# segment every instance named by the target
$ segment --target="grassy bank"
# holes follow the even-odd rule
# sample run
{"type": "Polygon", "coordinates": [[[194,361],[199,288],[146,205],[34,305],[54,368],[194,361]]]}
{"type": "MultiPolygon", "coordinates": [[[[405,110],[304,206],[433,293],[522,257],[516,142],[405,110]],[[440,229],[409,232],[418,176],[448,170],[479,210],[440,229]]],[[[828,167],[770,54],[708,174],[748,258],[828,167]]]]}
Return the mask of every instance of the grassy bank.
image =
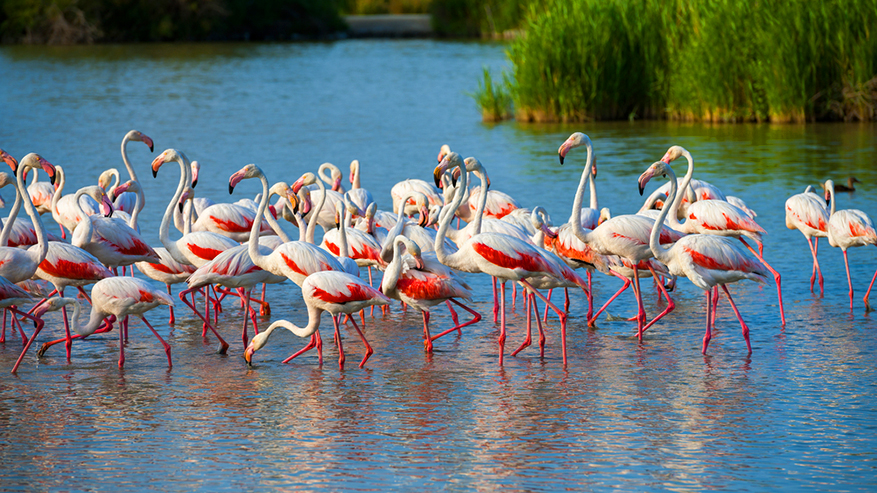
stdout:
{"type": "MultiPolygon", "coordinates": [[[[743,3],[731,0],[552,0],[541,8],[530,8],[525,25],[526,35],[512,42],[508,51],[514,70],[505,88],[514,105],[515,118],[524,121],[581,121],[595,119],[658,118],[712,121],[761,121],[876,120],[877,112],[877,0],[772,0],[743,3]]],[[[490,99],[479,93],[477,100],[498,99],[494,83],[490,99]]],[[[486,119],[493,115],[492,106],[482,107],[486,119]]]]}
{"type": "Polygon", "coordinates": [[[342,0],[160,0],[0,0],[0,42],[11,43],[65,44],[103,42],[123,42],[225,40],[268,40],[289,39],[296,36],[317,37],[344,29],[344,24],[339,15],[342,0]]]}

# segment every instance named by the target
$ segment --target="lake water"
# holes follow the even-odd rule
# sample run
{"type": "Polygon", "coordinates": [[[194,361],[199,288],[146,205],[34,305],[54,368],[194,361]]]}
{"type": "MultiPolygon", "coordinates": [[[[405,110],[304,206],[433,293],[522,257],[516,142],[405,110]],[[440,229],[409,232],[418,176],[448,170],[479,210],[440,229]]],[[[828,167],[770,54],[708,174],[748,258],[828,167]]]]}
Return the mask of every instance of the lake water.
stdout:
{"type": "MultiPolygon", "coordinates": [[[[678,307],[637,343],[633,323],[600,320],[596,329],[586,328],[584,296],[572,294],[568,366],[562,366],[556,317],[549,321],[545,358],[532,347],[498,367],[489,280],[467,274],[484,321],[437,342],[434,355],[423,354],[420,313],[395,306],[388,316],[366,317],[366,333],[376,352],[363,370],[355,366],[363,351],[357,338],[344,331],[349,362],[341,372],[329,343],[322,367],[311,354],[283,366],[280,361],[307,342],[287,333],[276,335],[248,369],[238,335],[242,311],[227,301],[219,326],[232,345],[227,356],[214,355],[215,342],[202,339],[195,318],[181,309],[172,328],[165,310],[154,310],[148,317],[173,348],[174,367],[169,372],[161,346],[141,323],[133,324],[124,371],[117,368],[118,342],[115,332],[76,343],[70,364],[58,346],[41,359],[29,353],[17,375],[8,374],[22,346],[14,336],[0,350],[0,490],[195,490],[401,491],[718,490],[856,491],[877,489],[877,390],[875,316],[866,314],[861,298],[877,265],[874,248],[850,249],[856,308],[850,313],[842,255],[823,241],[819,257],[825,273],[825,296],[809,293],[810,254],[802,234],[784,228],[784,199],[827,177],[839,182],[854,174],[862,181],[859,192],[838,195],[838,206],[877,214],[877,128],[873,125],[711,125],[647,122],[562,125],[483,124],[471,97],[485,65],[496,72],[506,66],[503,45],[414,40],[323,43],[162,45],[75,47],[0,47],[0,147],[18,157],[33,151],[67,168],[69,190],[94,183],[103,168],[122,167],[118,145],[126,131],[136,128],[155,139],[156,152],[176,147],[203,164],[197,192],[225,201],[229,174],[251,162],[263,167],[269,179],[291,181],[327,160],[343,167],[356,158],[362,163],[363,184],[389,210],[389,189],[408,176],[430,180],[440,144],[480,158],[490,173],[493,187],[510,193],[526,206],[544,205],[558,224],[566,220],[585,154],[574,150],[563,167],[557,162],[556,149],[573,130],[590,134],[598,154],[600,202],[620,215],[639,208],[636,177],[673,144],[683,145],[695,155],[698,176],[747,201],[767,231],[765,256],[783,274],[787,326],[780,326],[774,285],[742,283],[731,288],[751,331],[753,353],[749,357],[735,316],[723,299],[708,356],[700,355],[705,310],[703,293],[684,278],[673,295],[678,307]]],[[[157,226],[178,179],[176,166],[166,166],[154,180],[146,168],[156,154],[135,142],[129,151],[145,187],[147,204],[141,226],[151,244],[158,247],[157,226]]],[[[298,287],[288,283],[269,287],[272,317],[303,323],[307,316],[298,287]]],[[[526,319],[520,304],[509,316],[509,347],[521,341],[526,319]]],[[[595,275],[595,301],[602,304],[619,286],[618,280],[595,275]]],[[[627,292],[610,307],[611,314],[631,316],[636,304],[627,292]]],[[[648,313],[662,309],[650,281],[643,283],[648,313]]],[[[448,310],[438,306],[431,319],[434,329],[450,326],[448,310]]],[[[64,329],[54,316],[38,342],[58,337],[64,329]]],[[[236,188],[234,200],[257,193],[258,185],[249,180],[236,188]]]]}

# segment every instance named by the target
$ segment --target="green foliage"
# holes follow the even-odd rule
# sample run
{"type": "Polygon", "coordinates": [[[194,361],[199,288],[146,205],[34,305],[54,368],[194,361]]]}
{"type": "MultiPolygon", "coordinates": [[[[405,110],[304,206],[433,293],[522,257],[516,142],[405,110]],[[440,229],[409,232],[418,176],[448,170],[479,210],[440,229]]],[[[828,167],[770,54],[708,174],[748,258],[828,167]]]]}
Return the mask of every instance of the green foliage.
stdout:
{"type": "Polygon", "coordinates": [[[214,40],[237,39],[267,40],[288,39],[294,36],[313,36],[324,35],[343,29],[343,22],[339,15],[340,0],[151,0],[0,0],[0,28],[3,42],[54,43],[157,41],[172,40],[214,40]]]}
{"type": "Polygon", "coordinates": [[[498,121],[510,118],[511,116],[512,101],[508,89],[510,83],[507,74],[503,74],[503,83],[493,83],[489,69],[485,67],[483,70],[483,81],[479,84],[479,88],[474,94],[470,94],[475,100],[482,112],[483,121],[498,121]]]}
{"type": "Polygon", "coordinates": [[[470,37],[485,36],[501,37],[505,32],[518,29],[531,9],[545,2],[537,0],[432,0],[430,10],[433,17],[433,26],[437,34],[444,36],[466,36],[470,37]]]}
{"type": "Polygon", "coordinates": [[[731,0],[552,0],[539,9],[532,3],[524,25],[526,34],[511,43],[508,53],[513,65],[513,82],[510,88],[517,118],[529,121],[571,121],[660,117],[714,121],[800,121],[822,119],[877,120],[877,4],[877,0],[760,0],[752,3],[731,0]]]}

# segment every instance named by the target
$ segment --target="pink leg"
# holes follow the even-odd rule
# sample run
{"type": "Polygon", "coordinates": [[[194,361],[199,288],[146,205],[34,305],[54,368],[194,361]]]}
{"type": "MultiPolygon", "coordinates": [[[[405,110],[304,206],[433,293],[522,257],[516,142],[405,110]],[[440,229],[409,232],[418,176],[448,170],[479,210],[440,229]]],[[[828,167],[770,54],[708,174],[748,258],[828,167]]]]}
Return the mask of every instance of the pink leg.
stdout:
{"type": "Polygon", "coordinates": [[[43,321],[39,321],[31,338],[27,342],[24,347],[20,355],[12,369],[11,373],[15,374],[24,357],[28,350],[39,333],[42,329],[44,325],[43,321]]]}
{"type": "Polygon", "coordinates": [[[725,285],[722,285],[722,288],[725,292],[728,298],[730,304],[737,317],[740,322],[742,330],[743,335],[746,342],[749,354],[753,353],[752,352],[749,334],[749,329],[743,320],[729,291],[725,285]]]}
{"type": "Polygon", "coordinates": [[[596,319],[619,295],[631,285],[631,281],[614,271],[611,273],[624,281],[623,285],[602,307],[595,313],[593,317],[588,319],[588,326],[593,327],[596,319]]]}
{"type": "Polygon", "coordinates": [[[814,252],[814,249],[811,237],[806,237],[811,253],[813,257],[813,263],[810,281],[810,285],[811,293],[814,292],[814,285],[816,280],[817,274],[817,269],[816,256],[814,252]]]}
{"type": "Polygon", "coordinates": [[[456,312],[450,302],[450,299],[449,299],[445,301],[445,302],[450,312],[453,322],[455,326],[459,324],[459,321],[458,316],[456,312]]]}
{"type": "MultiPolygon", "coordinates": [[[[774,276],[777,287],[780,311],[782,325],[784,326],[786,322],[785,320],[783,303],[782,299],[781,276],[776,270],[767,263],[763,256],[758,254],[741,236],[740,241],[754,254],[756,255],[765,266],[774,276]]],[[[764,247],[760,243],[759,248],[760,252],[764,247]]]]}
{"type": "Polygon", "coordinates": [[[245,288],[237,288],[237,290],[241,300],[241,302],[244,306],[244,310],[242,332],[241,336],[242,338],[243,347],[246,348],[248,344],[248,340],[247,325],[250,317],[249,316],[250,309],[248,292],[243,289],[245,288]]]}
{"type": "Polygon", "coordinates": [[[270,305],[265,301],[267,285],[266,283],[262,283],[262,288],[260,308],[260,316],[270,316],[271,311],[270,309],[270,305]]]}
{"type": "Polygon", "coordinates": [[[366,353],[359,365],[359,368],[363,368],[366,362],[369,358],[374,352],[373,348],[369,344],[364,334],[360,329],[355,322],[355,320],[351,317],[351,321],[354,327],[362,341],[366,349],[366,353]]]}
{"type": "MultiPolygon", "coordinates": [[[[56,340],[44,343],[41,347],[37,352],[37,357],[42,357],[48,349],[52,346],[62,343],[66,342],[66,337],[56,340]]],[[[97,329],[92,335],[109,332],[111,331],[113,327],[111,321],[114,321],[115,317],[111,316],[106,323],[97,329]]],[[[86,338],[77,334],[72,336],[72,339],[82,339],[86,338]]]]}
{"type": "Polygon", "coordinates": [[[497,288],[497,282],[496,278],[492,278],[493,294],[494,305],[493,308],[493,319],[494,317],[493,323],[496,324],[498,320],[498,312],[499,306],[497,288]]]}
{"type": "Polygon", "coordinates": [[[707,298],[706,303],[707,308],[706,321],[706,331],[703,339],[702,354],[706,355],[707,348],[711,338],[712,302],[712,287],[705,292],[707,298]]]}
{"type": "Polygon", "coordinates": [[[852,285],[851,280],[850,272],[848,262],[847,251],[843,249],[843,253],[845,262],[846,271],[848,279],[849,287],[850,309],[851,313],[853,309],[853,301],[854,293],[852,285]]]}
{"type": "Polygon", "coordinates": [[[512,290],[512,311],[514,312],[516,311],[516,307],[517,289],[516,290],[517,285],[513,283],[512,290]]]}
{"type": "Polygon", "coordinates": [[[167,356],[169,369],[172,368],[171,353],[171,348],[167,342],[161,337],[143,316],[138,317],[143,321],[152,332],[162,345],[165,351],[167,356]]]}
{"type": "MultiPolygon", "coordinates": [[[[532,335],[531,333],[532,319],[531,315],[533,310],[534,303],[529,299],[534,295],[528,294],[526,300],[525,306],[527,321],[527,330],[525,339],[520,347],[519,347],[511,353],[511,356],[516,356],[519,352],[532,344],[532,335]]],[[[537,319],[539,316],[538,312],[536,312],[537,319]]]]}
{"type": "Polygon", "coordinates": [[[501,283],[500,311],[501,309],[501,328],[500,335],[498,339],[499,353],[499,363],[501,367],[503,363],[504,351],[504,344],[506,337],[506,328],[505,305],[505,283],[501,283]]]}
{"type": "Polygon", "coordinates": [[[556,312],[561,322],[561,335],[563,359],[564,367],[567,363],[566,333],[566,327],[567,315],[549,301],[531,285],[527,281],[522,279],[520,282],[530,290],[535,295],[540,298],[556,312]]]}
{"type": "MultiPolygon", "coordinates": [[[[174,325],[175,323],[175,319],[173,306],[169,306],[169,325],[174,325]]],[[[167,292],[169,296],[172,296],[172,293],[170,284],[167,285],[167,292]]]]}
{"type": "Polygon", "coordinates": [[[462,328],[470,325],[476,323],[481,320],[481,315],[477,312],[461,303],[455,299],[452,298],[447,301],[452,302],[473,315],[473,317],[471,320],[455,326],[437,335],[432,337],[433,342],[434,341],[443,336],[451,332],[456,331],[460,332],[462,328]]]}
{"type": "Polygon", "coordinates": [[[819,277],[819,283],[821,292],[824,294],[823,277],[820,266],[819,266],[817,258],[818,250],[818,245],[819,239],[818,237],[814,239],[814,262],[815,262],[819,277]]]}
{"type": "Polygon", "coordinates": [[[717,310],[719,301],[718,298],[719,298],[718,285],[713,288],[713,296],[712,319],[712,326],[714,327],[716,326],[717,310]]]}
{"type": "MultiPolygon", "coordinates": [[[[373,286],[373,278],[372,273],[371,266],[367,266],[367,270],[369,278],[369,285],[373,286]]],[[[374,317],[374,313],[375,305],[372,305],[370,311],[370,316],[374,317]]]]}
{"type": "Polygon", "coordinates": [[[2,334],[0,334],[0,343],[5,343],[6,339],[7,314],[8,310],[4,308],[3,315],[3,321],[2,334]]]}
{"type": "Polygon", "coordinates": [[[876,270],[874,275],[864,298],[865,307],[866,309],[866,313],[873,311],[873,310],[870,305],[869,300],[870,293],[875,281],[876,278],[877,280],[877,272],[876,270]]]}
{"type": "Polygon", "coordinates": [[[637,336],[639,341],[642,342],[642,333],[645,322],[645,312],[640,289],[640,285],[637,266],[634,264],[633,268],[634,272],[633,280],[634,286],[634,291],[636,295],[638,308],[637,320],[638,330],[637,336]]]}
{"type": "Polygon", "coordinates": [[[657,284],[660,291],[662,295],[667,299],[668,305],[666,309],[657,316],[651,321],[643,327],[643,332],[644,332],[661,318],[675,309],[675,304],[674,302],[658,277],[651,266],[649,266],[650,271],[652,272],[653,278],[657,280],[657,284]]]}
{"type": "Polygon", "coordinates": [[[428,326],[429,318],[429,313],[427,310],[423,310],[422,313],[423,322],[424,340],[424,345],[426,353],[433,353],[432,340],[430,335],[428,326]]]}
{"type": "MultiPolygon", "coordinates": [[[[545,307],[543,319],[543,323],[547,323],[548,313],[550,308],[547,304],[545,307]]],[[[553,289],[549,289],[548,293],[547,298],[550,302],[553,291],[553,289]]]]}
{"type": "Polygon", "coordinates": [[[123,368],[125,360],[124,347],[123,331],[120,327],[119,334],[119,346],[120,354],[118,363],[118,367],[121,369],[123,368]]]}
{"type": "MultiPolygon", "coordinates": [[[[339,322],[340,314],[333,317],[334,326],[335,334],[335,341],[337,345],[339,352],[339,370],[343,370],[345,359],[343,348],[342,340],[340,334],[339,326],[339,322]]],[[[353,318],[347,317],[351,320],[353,318]]]]}
{"type": "Polygon", "coordinates": [[[316,347],[317,347],[317,343],[319,332],[318,329],[311,337],[310,342],[303,348],[281,362],[284,364],[288,363],[288,362],[302,354],[316,347]]]}
{"type": "MultiPolygon", "coordinates": [[[[564,308],[565,313],[569,313],[570,304],[570,300],[568,288],[565,287],[564,290],[565,297],[564,308]]],[[[585,294],[590,298],[590,292],[589,292],[585,294]]],[[[590,290],[590,286],[589,284],[589,288],[590,290]]]]}
{"type": "MultiPolygon", "coordinates": [[[[89,304],[93,303],[87,292],[81,287],[76,287],[79,292],[88,302],[89,304]]],[[[63,295],[63,288],[60,293],[62,297],[63,295]]]]}
{"type": "Polygon", "coordinates": [[[217,353],[220,354],[226,354],[229,345],[218,333],[214,327],[209,323],[208,319],[201,315],[197,310],[193,302],[190,304],[187,298],[188,294],[198,288],[191,288],[180,292],[179,297],[183,302],[185,304],[192,309],[195,314],[201,318],[205,326],[209,328],[216,336],[220,343],[220,347],[217,353]]]}
{"type": "Polygon", "coordinates": [[[586,270],[587,275],[588,289],[588,295],[587,293],[588,301],[588,308],[587,319],[590,320],[592,319],[593,309],[592,273],[591,270],[586,270]]]}

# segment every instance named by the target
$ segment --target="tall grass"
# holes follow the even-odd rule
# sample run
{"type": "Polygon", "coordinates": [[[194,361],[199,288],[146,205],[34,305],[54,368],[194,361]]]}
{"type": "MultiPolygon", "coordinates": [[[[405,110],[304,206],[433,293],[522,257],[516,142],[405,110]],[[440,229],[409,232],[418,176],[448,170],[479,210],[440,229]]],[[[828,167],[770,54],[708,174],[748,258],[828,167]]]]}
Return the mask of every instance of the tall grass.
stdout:
{"type": "Polygon", "coordinates": [[[481,110],[483,121],[500,121],[511,117],[512,101],[508,91],[510,84],[507,74],[503,74],[503,83],[494,83],[489,69],[484,68],[483,73],[483,81],[479,83],[478,90],[472,94],[481,110]]]}
{"type": "Polygon", "coordinates": [[[751,2],[724,0],[551,0],[543,8],[531,8],[525,23],[526,35],[512,42],[508,54],[513,65],[510,92],[518,119],[528,121],[579,121],[597,119],[660,118],[714,121],[758,121],[877,120],[877,0],[762,0],[751,2]]]}

